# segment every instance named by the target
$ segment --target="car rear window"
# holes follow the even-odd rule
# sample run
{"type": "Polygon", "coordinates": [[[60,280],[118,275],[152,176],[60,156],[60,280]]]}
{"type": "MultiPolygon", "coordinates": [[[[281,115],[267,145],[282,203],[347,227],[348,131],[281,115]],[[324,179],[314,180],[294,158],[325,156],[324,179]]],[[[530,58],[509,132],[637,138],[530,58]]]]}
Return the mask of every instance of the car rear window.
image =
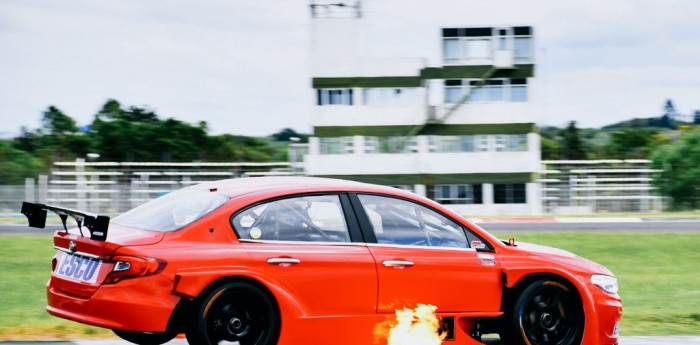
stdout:
{"type": "Polygon", "coordinates": [[[134,228],[163,232],[168,232],[180,229],[197,220],[221,206],[229,200],[228,196],[206,190],[188,188],[172,192],[143,204],[114,218],[111,222],[121,225],[134,228]]]}

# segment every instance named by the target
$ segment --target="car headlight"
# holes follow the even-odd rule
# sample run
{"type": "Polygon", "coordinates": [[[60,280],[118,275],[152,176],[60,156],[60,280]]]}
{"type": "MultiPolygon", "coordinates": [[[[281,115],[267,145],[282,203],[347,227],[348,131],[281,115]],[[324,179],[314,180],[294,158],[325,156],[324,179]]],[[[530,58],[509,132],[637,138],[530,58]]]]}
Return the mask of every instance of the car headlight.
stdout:
{"type": "Polygon", "coordinates": [[[618,293],[618,279],[612,276],[602,275],[595,274],[591,276],[591,283],[597,286],[608,293],[613,294],[618,293]]]}

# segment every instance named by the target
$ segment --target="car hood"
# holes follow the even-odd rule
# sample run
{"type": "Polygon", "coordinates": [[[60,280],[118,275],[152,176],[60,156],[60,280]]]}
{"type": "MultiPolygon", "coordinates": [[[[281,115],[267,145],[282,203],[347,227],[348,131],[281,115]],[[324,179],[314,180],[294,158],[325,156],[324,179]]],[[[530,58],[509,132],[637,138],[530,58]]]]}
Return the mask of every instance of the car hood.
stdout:
{"type": "Polygon", "coordinates": [[[588,259],[584,258],[562,249],[541,245],[524,242],[516,242],[517,249],[534,255],[546,257],[549,260],[554,260],[561,263],[567,264],[573,267],[577,267],[582,270],[597,274],[614,275],[611,271],[602,265],[588,259]]]}
{"type": "Polygon", "coordinates": [[[524,242],[517,242],[516,244],[519,249],[532,253],[556,255],[568,257],[578,257],[578,256],[568,251],[552,247],[541,245],[524,242]]]}

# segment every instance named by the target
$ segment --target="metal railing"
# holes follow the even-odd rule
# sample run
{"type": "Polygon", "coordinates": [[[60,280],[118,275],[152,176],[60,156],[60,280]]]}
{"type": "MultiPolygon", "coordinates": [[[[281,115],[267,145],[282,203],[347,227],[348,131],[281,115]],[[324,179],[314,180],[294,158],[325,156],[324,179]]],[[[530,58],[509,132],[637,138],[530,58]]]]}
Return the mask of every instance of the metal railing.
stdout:
{"type": "MultiPolygon", "coordinates": [[[[197,183],[224,179],[260,176],[281,176],[292,175],[289,162],[256,163],[219,163],[203,162],[181,163],[143,162],[87,162],[81,158],[73,162],[56,162],[49,176],[41,176],[36,183],[31,178],[23,188],[23,199],[103,214],[118,214],[164,194],[197,183]]],[[[8,201],[8,209],[12,209],[11,205],[16,202],[8,201]]],[[[13,199],[20,196],[15,191],[13,199]]]]}

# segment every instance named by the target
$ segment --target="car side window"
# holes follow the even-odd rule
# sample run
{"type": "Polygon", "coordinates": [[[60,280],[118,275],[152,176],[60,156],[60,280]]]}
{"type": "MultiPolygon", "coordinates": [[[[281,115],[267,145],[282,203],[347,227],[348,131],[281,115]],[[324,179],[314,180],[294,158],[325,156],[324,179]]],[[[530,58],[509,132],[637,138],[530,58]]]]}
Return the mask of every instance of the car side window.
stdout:
{"type": "Polygon", "coordinates": [[[273,200],[251,207],[240,212],[232,218],[232,224],[240,239],[259,240],[292,241],[343,242],[350,242],[349,234],[338,195],[313,195],[273,200]]]}
{"type": "Polygon", "coordinates": [[[468,248],[469,246],[464,230],[460,225],[446,217],[422,205],[402,199],[373,195],[357,195],[369,219],[378,242],[385,244],[412,245],[422,246],[468,248]]]}

